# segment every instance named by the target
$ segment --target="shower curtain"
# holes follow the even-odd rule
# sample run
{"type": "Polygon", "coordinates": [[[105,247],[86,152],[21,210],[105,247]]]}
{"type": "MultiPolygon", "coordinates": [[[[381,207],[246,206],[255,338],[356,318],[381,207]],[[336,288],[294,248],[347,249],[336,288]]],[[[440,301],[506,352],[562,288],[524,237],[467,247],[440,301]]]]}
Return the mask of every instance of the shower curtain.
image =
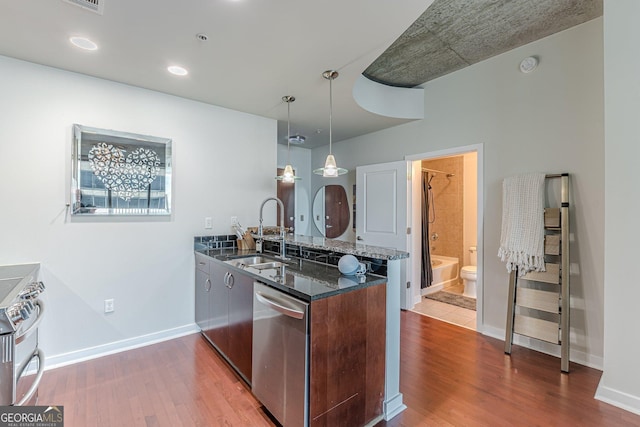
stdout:
{"type": "Polygon", "coordinates": [[[431,286],[433,281],[433,275],[431,261],[429,239],[429,179],[428,172],[423,171],[422,174],[422,244],[421,271],[421,288],[425,288],[431,286]]]}

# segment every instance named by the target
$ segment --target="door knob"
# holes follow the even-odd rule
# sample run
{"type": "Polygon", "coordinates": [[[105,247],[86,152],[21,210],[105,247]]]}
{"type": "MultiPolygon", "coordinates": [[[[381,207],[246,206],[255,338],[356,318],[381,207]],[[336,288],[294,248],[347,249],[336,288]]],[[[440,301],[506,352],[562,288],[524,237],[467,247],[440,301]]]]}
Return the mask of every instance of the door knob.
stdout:
{"type": "Polygon", "coordinates": [[[364,240],[363,239],[361,236],[357,236],[356,239],[360,241],[364,240]]]}

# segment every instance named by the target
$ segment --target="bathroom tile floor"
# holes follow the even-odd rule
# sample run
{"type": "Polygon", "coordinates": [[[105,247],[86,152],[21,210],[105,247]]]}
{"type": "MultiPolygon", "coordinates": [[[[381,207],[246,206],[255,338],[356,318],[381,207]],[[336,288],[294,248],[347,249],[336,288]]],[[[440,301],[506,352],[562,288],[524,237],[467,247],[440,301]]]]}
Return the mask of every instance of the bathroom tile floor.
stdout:
{"type": "MultiPolygon", "coordinates": [[[[423,297],[420,303],[416,304],[411,311],[415,312],[469,329],[476,330],[476,311],[467,309],[453,305],[429,299],[423,297]]],[[[458,284],[443,289],[448,292],[462,294],[463,288],[463,284],[458,284]]]]}

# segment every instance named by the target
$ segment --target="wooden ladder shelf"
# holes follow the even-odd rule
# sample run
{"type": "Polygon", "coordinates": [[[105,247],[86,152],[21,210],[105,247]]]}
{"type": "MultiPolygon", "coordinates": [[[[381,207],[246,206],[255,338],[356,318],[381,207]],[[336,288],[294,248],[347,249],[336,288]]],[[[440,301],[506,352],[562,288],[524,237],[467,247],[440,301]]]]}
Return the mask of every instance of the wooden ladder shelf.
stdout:
{"type": "Polygon", "coordinates": [[[505,354],[511,354],[514,333],[558,345],[561,350],[561,372],[569,372],[570,288],[569,269],[569,173],[546,175],[547,179],[561,179],[561,208],[545,208],[544,216],[545,234],[545,272],[531,272],[519,278],[517,269],[510,273],[509,286],[509,299],[505,340],[505,354]]]}

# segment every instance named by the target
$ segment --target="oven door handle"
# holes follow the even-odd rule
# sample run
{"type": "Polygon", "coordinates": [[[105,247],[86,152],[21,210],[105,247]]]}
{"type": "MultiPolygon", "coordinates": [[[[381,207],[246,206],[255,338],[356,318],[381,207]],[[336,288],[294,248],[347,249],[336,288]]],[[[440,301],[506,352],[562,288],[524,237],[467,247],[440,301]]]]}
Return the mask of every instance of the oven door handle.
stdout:
{"type": "Polygon", "coordinates": [[[31,334],[31,332],[35,330],[39,325],[43,317],[45,310],[45,306],[43,300],[36,300],[35,305],[37,305],[39,309],[38,310],[38,316],[36,319],[28,329],[24,331],[18,336],[17,336],[15,340],[17,345],[21,342],[31,334]]]}
{"type": "Polygon", "coordinates": [[[18,378],[22,377],[23,372],[29,365],[34,358],[37,357],[39,361],[38,364],[38,370],[34,381],[22,399],[14,404],[16,406],[21,406],[31,399],[31,398],[36,391],[42,378],[44,371],[44,358],[45,360],[44,352],[37,347],[31,358],[29,363],[25,364],[18,378]]]}

